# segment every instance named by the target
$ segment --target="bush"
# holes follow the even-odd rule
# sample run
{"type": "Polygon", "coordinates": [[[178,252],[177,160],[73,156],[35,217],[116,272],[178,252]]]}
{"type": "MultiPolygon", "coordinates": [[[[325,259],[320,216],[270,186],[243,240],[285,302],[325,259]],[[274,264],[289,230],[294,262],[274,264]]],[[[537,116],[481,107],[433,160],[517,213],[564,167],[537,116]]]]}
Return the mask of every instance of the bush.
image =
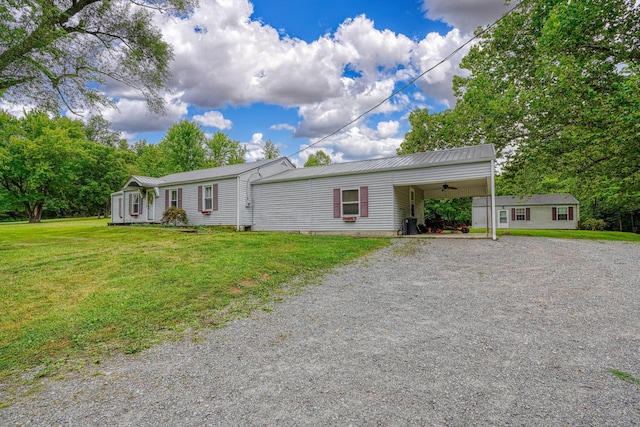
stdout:
{"type": "Polygon", "coordinates": [[[605,221],[601,219],[590,218],[581,222],[580,227],[581,229],[586,230],[599,231],[603,231],[605,228],[605,221]]]}
{"type": "Polygon", "coordinates": [[[188,225],[188,219],[185,210],[179,207],[171,206],[164,211],[161,223],[165,225],[171,225],[175,226],[182,225],[188,225]]]}

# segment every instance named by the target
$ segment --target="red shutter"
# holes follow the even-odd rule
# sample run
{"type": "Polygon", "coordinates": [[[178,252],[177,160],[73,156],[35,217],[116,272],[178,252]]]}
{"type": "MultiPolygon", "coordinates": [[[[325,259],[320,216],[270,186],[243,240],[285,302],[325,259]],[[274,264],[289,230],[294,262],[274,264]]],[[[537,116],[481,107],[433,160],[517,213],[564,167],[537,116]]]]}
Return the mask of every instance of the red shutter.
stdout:
{"type": "Polygon", "coordinates": [[[557,209],[556,207],[552,207],[552,220],[555,221],[557,220],[557,209]]]}
{"type": "Polygon", "coordinates": [[[569,208],[568,206],[568,219],[572,221],[573,219],[574,221],[574,208],[570,206],[569,208]]]}
{"type": "Polygon", "coordinates": [[[218,184],[213,184],[212,189],[212,209],[213,211],[217,211],[218,209],[218,184]]]}
{"type": "Polygon", "coordinates": [[[129,204],[128,202],[129,208],[129,215],[131,216],[133,212],[132,211],[132,198],[133,194],[131,193],[129,193],[129,204]]]}
{"type": "Polygon", "coordinates": [[[338,188],[334,189],[333,190],[333,217],[336,218],[340,218],[341,216],[341,190],[338,188]]]}
{"type": "Polygon", "coordinates": [[[198,186],[197,190],[198,192],[198,212],[202,212],[202,186],[198,186]]]}
{"type": "Polygon", "coordinates": [[[165,190],[165,210],[168,209],[168,208],[170,204],[170,190],[166,189],[168,190],[165,190]]]}
{"type": "Polygon", "coordinates": [[[366,186],[362,186],[364,187],[360,187],[360,216],[363,217],[368,217],[368,207],[369,209],[368,200],[368,187],[366,186]]]}
{"type": "Polygon", "coordinates": [[[511,208],[511,220],[514,221],[516,220],[516,212],[515,208],[511,208]]]}
{"type": "Polygon", "coordinates": [[[525,213],[526,216],[525,217],[526,221],[530,221],[531,219],[530,208],[526,208],[525,213]]]}
{"type": "Polygon", "coordinates": [[[178,207],[181,208],[182,208],[182,188],[178,188],[178,207]]]}
{"type": "Polygon", "coordinates": [[[122,197],[118,198],[118,210],[119,218],[121,218],[123,217],[122,206],[122,197]]]}

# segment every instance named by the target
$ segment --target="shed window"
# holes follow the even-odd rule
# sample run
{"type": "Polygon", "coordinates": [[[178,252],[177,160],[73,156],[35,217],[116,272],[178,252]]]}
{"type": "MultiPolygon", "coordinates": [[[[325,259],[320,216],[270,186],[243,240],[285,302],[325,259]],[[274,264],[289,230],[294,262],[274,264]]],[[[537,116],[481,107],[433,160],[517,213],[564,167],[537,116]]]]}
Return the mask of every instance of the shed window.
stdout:
{"type": "Polygon", "coordinates": [[[560,221],[570,221],[574,219],[573,208],[565,206],[563,207],[552,207],[552,219],[560,221]]]}
{"type": "Polygon", "coordinates": [[[518,221],[524,221],[526,218],[526,209],[524,208],[516,208],[516,218],[514,218],[518,221]]]}
{"type": "Polygon", "coordinates": [[[342,215],[359,215],[359,192],[358,188],[353,190],[342,190],[342,215]]]}
{"type": "Polygon", "coordinates": [[[212,191],[212,187],[213,186],[209,185],[203,187],[203,210],[206,211],[211,211],[213,206],[212,191]]]}
{"type": "Polygon", "coordinates": [[[178,190],[175,189],[170,191],[170,206],[178,206],[178,190]]]}

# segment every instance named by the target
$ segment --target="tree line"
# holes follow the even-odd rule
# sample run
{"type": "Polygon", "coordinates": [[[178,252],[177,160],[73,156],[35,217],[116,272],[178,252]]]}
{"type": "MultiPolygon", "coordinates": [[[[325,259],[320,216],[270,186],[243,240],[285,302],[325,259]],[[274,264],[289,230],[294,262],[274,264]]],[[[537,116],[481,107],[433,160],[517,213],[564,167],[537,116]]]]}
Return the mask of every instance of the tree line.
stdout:
{"type": "MultiPolygon", "coordinates": [[[[120,189],[131,175],[160,177],[173,173],[245,162],[246,146],[218,131],[209,139],[197,123],[184,120],[171,126],[162,140],[154,145],[142,140],[130,146],[119,131],[110,130],[110,123],[100,116],[95,116],[86,123],[65,117],[52,117],[41,111],[28,112],[21,119],[0,110],[0,220],[16,220],[27,219],[31,222],[38,222],[43,218],[110,215],[110,194],[120,189]]],[[[277,158],[281,154],[274,143],[267,141],[262,151],[263,158],[277,158]]]]}
{"type": "Polygon", "coordinates": [[[436,113],[423,109],[413,111],[409,118],[412,128],[399,149],[400,154],[467,145],[490,143],[495,145],[499,156],[500,172],[497,182],[498,195],[523,195],[564,192],[571,193],[581,201],[581,218],[603,218],[610,229],[637,230],[640,202],[640,13],[636,0],[602,0],[580,1],[552,0],[525,0],[511,13],[484,32],[478,32],[479,41],[462,60],[461,65],[469,74],[454,78],[453,88],[457,99],[455,108],[436,113]]]}

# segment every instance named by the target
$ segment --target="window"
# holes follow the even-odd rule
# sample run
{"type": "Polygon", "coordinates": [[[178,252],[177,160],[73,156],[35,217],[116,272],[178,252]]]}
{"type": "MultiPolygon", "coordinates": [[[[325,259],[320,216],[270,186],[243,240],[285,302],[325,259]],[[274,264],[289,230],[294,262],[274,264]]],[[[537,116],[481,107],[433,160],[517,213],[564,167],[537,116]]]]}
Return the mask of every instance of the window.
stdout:
{"type": "Polygon", "coordinates": [[[511,220],[514,221],[530,221],[531,219],[531,212],[530,208],[511,208],[511,220]]]}
{"type": "Polygon", "coordinates": [[[558,207],[557,210],[557,220],[562,221],[566,221],[569,219],[568,212],[568,208],[566,207],[558,207]]]}
{"type": "MultiPolygon", "coordinates": [[[[336,218],[347,218],[351,219],[357,216],[364,218],[369,217],[369,190],[368,186],[363,186],[356,189],[349,189],[333,188],[333,217],[336,218]]],[[[214,198],[215,196],[215,188],[214,190],[214,198]]]]}
{"type": "Polygon", "coordinates": [[[212,188],[211,184],[208,186],[204,186],[203,189],[203,200],[204,204],[203,209],[205,211],[211,211],[213,207],[212,188]]]}
{"type": "Polygon", "coordinates": [[[359,215],[359,190],[355,189],[356,190],[342,190],[342,215],[359,215]]]}
{"type": "Polygon", "coordinates": [[[178,206],[178,190],[174,190],[176,189],[170,191],[170,206],[178,206]]]}
{"type": "Polygon", "coordinates": [[[507,224],[508,222],[507,215],[507,211],[505,210],[500,210],[499,213],[499,223],[502,224],[507,224]]]}
{"type": "Polygon", "coordinates": [[[138,194],[132,194],[131,197],[131,216],[135,216],[139,215],[140,211],[140,195],[138,194]]]}

